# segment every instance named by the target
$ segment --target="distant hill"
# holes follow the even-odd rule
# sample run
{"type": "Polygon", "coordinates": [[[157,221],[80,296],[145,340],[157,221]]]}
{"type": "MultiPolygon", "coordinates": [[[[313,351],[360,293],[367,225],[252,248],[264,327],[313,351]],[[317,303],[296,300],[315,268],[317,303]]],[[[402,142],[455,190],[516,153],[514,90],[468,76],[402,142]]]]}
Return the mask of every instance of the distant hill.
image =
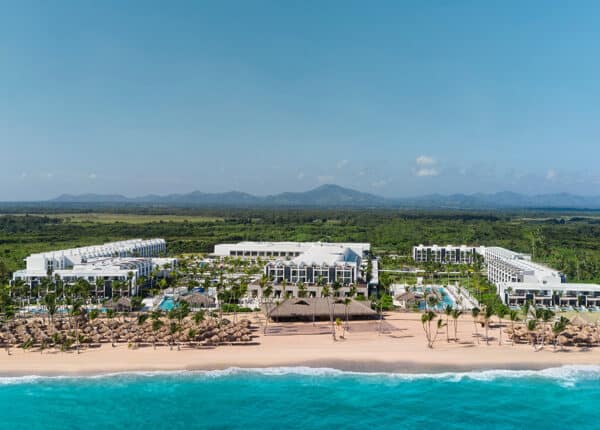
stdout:
{"type": "Polygon", "coordinates": [[[245,207],[249,206],[298,207],[370,207],[450,209],[487,209],[502,208],[506,209],[529,208],[553,208],[600,209],[600,196],[580,196],[567,193],[536,195],[532,196],[511,192],[442,195],[435,194],[406,198],[387,198],[331,184],[327,184],[304,192],[287,192],[266,196],[257,196],[243,192],[233,191],[221,193],[208,193],[197,191],[185,194],[151,195],[130,198],[122,195],[106,194],[108,195],[92,194],[73,195],[64,194],[48,202],[55,204],[62,203],[95,204],[144,204],[185,206],[230,206],[245,207]]]}

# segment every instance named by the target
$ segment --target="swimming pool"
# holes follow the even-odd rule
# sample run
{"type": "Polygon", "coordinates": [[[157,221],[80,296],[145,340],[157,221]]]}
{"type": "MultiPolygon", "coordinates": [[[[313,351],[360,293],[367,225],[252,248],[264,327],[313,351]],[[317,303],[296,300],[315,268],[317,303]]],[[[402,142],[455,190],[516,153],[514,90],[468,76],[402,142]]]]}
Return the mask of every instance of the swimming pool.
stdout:
{"type": "MultiPolygon", "coordinates": [[[[432,310],[440,311],[444,310],[448,306],[453,307],[455,304],[451,297],[447,293],[443,287],[435,287],[434,289],[440,294],[441,300],[432,310]]],[[[426,304],[425,300],[421,300],[419,303],[419,309],[422,310],[429,308],[426,304]]],[[[428,293],[431,292],[431,287],[427,287],[424,292],[428,293]]]]}
{"type": "Polygon", "coordinates": [[[174,300],[171,298],[164,297],[163,299],[159,305],[159,308],[163,311],[168,311],[172,310],[175,306],[174,300]]]}

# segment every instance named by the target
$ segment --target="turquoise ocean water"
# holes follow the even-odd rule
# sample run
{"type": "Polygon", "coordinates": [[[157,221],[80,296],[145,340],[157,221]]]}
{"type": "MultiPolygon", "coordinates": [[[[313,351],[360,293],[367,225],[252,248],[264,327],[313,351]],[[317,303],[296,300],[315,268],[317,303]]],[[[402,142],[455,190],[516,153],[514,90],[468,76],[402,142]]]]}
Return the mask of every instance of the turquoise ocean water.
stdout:
{"type": "Polygon", "coordinates": [[[417,375],[403,374],[363,374],[311,368],[234,369],[200,372],[118,374],[79,378],[59,377],[48,378],[38,377],[0,378],[0,429],[186,429],[195,428],[218,429],[397,429],[411,428],[468,429],[600,429],[600,366],[568,366],[541,371],[489,371],[417,375]]]}

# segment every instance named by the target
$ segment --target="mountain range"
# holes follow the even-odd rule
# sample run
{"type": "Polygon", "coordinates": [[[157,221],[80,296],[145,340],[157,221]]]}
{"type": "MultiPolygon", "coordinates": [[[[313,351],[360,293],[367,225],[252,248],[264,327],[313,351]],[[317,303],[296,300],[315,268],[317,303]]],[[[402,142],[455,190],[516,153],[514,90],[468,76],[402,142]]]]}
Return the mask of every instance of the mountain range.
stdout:
{"type": "Polygon", "coordinates": [[[129,204],[146,205],[144,204],[183,206],[220,206],[243,207],[255,206],[292,207],[373,207],[475,209],[514,208],[555,208],[600,209],[600,196],[581,196],[567,193],[532,195],[527,195],[511,192],[442,195],[434,194],[404,198],[387,198],[331,184],[327,184],[304,192],[287,192],[265,196],[258,196],[247,193],[235,191],[220,193],[208,193],[197,191],[181,194],[157,195],[153,194],[137,197],[128,197],[116,194],[84,194],[78,195],[64,194],[49,201],[50,203],[105,204],[125,205],[129,204]]]}

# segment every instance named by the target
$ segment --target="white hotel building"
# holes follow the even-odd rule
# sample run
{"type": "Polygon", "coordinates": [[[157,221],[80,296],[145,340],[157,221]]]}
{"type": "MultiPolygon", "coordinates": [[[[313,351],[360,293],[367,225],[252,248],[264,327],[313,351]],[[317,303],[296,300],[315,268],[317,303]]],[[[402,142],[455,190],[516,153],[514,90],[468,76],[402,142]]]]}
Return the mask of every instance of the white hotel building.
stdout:
{"type": "Polygon", "coordinates": [[[498,293],[505,304],[522,306],[526,301],[539,306],[578,307],[600,306],[600,285],[592,284],[567,283],[566,277],[560,272],[541,264],[532,262],[530,255],[516,252],[501,247],[485,247],[483,253],[487,269],[488,279],[498,287],[498,293]]]}
{"type": "Polygon", "coordinates": [[[25,269],[17,271],[13,274],[13,281],[21,280],[28,285],[33,286],[37,285],[42,278],[57,276],[66,283],[72,283],[79,279],[83,279],[94,284],[99,278],[108,283],[116,280],[125,281],[132,274],[132,284],[135,285],[138,278],[147,277],[156,266],[164,263],[164,259],[153,258],[166,253],[166,243],[164,239],[133,239],[124,241],[106,243],[102,245],[76,248],[33,254],[25,259],[26,265],[25,269]]]}
{"type": "Polygon", "coordinates": [[[213,255],[221,258],[228,257],[236,257],[255,260],[259,258],[265,260],[285,258],[291,259],[297,257],[306,252],[312,249],[320,247],[324,248],[333,246],[352,249],[355,253],[362,257],[368,256],[370,249],[370,243],[339,243],[317,242],[258,242],[247,241],[234,244],[216,244],[213,255]]]}
{"type": "Polygon", "coordinates": [[[425,263],[430,262],[444,264],[473,264],[478,248],[470,246],[464,245],[457,246],[453,245],[441,246],[435,245],[425,246],[421,244],[417,246],[414,246],[412,251],[414,261],[420,263],[425,263]]]}
{"type": "MultiPolygon", "coordinates": [[[[214,255],[222,258],[227,257],[250,259],[263,259],[268,261],[264,267],[264,274],[274,282],[274,296],[282,296],[287,293],[297,297],[299,293],[298,288],[299,284],[304,284],[308,296],[319,296],[322,287],[318,285],[319,280],[326,285],[330,285],[337,281],[341,285],[340,294],[346,295],[352,286],[356,286],[358,294],[368,295],[368,288],[361,278],[361,265],[364,257],[368,256],[370,252],[370,243],[287,242],[241,242],[236,244],[224,244],[216,245],[214,255]],[[283,288],[284,280],[287,285],[283,288]]],[[[259,286],[252,284],[249,288],[249,295],[256,298],[263,296],[259,286]]]]}

